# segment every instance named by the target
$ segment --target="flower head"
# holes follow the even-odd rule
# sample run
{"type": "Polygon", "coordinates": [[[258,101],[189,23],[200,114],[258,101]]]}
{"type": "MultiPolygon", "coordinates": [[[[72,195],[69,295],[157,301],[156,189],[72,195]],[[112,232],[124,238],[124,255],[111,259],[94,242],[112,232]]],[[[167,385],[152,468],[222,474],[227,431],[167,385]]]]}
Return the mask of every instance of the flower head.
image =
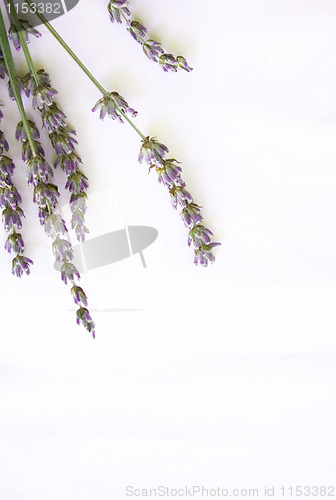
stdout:
{"type": "Polygon", "coordinates": [[[189,203],[182,209],[181,214],[182,219],[186,226],[189,227],[193,224],[197,224],[202,221],[203,218],[200,211],[200,206],[193,202],[189,203]]]}
{"type": "Polygon", "coordinates": [[[49,175],[53,176],[53,170],[45,159],[41,156],[38,155],[31,159],[27,163],[27,169],[26,171],[27,181],[29,185],[33,184],[35,186],[41,182],[46,183],[49,175]]]}
{"type": "Polygon", "coordinates": [[[128,8],[127,9],[128,0],[110,0],[109,4],[108,5],[108,9],[110,16],[111,23],[115,21],[121,24],[122,20],[122,15],[125,14],[128,16],[130,15],[130,12],[128,8]]]}
{"type": "Polygon", "coordinates": [[[61,278],[65,283],[66,285],[68,279],[73,282],[75,275],[78,279],[80,278],[80,274],[76,267],[71,263],[67,262],[64,262],[61,267],[61,278]]]}
{"type": "MultiPolygon", "coordinates": [[[[19,19],[19,23],[20,23],[22,30],[20,30],[24,33],[26,42],[29,42],[29,36],[30,34],[38,38],[39,37],[41,36],[41,33],[32,26],[28,21],[21,19],[19,19]]],[[[14,25],[11,25],[8,31],[8,38],[12,41],[14,46],[17,51],[21,49],[21,44],[18,31],[14,25]]]]}
{"type": "Polygon", "coordinates": [[[82,304],[85,306],[87,306],[87,298],[82,288],[74,284],[72,288],[71,289],[71,294],[73,297],[76,304],[82,304]]]}
{"type": "Polygon", "coordinates": [[[21,196],[15,187],[15,186],[11,185],[9,186],[1,187],[0,190],[0,207],[4,207],[8,205],[13,209],[11,210],[16,210],[18,204],[22,202],[22,200],[21,196]]]}
{"type": "Polygon", "coordinates": [[[14,252],[17,253],[22,253],[24,250],[24,242],[21,234],[14,231],[13,233],[12,233],[8,236],[4,246],[6,250],[10,253],[14,252]]]}
{"type": "Polygon", "coordinates": [[[210,240],[213,235],[213,233],[208,229],[202,225],[201,224],[197,224],[189,231],[188,236],[188,246],[190,246],[192,242],[193,243],[195,248],[198,248],[204,244],[209,244],[210,240]]]}
{"type": "Polygon", "coordinates": [[[30,272],[29,266],[34,263],[33,262],[32,260],[22,255],[17,255],[12,261],[12,274],[18,276],[16,277],[20,277],[22,276],[24,272],[29,276],[30,272]]]}
{"type": "Polygon", "coordinates": [[[52,248],[54,256],[56,261],[71,260],[72,260],[73,256],[73,250],[71,245],[67,240],[63,239],[62,239],[57,236],[52,244],[52,248]]]}
{"type": "Polygon", "coordinates": [[[71,191],[71,192],[76,194],[81,191],[85,191],[89,186],[88,179],[81,170],[77,169],[76,171],[71,173],[68,177],[67,183],[66,183],[65,187],[71,191]]]}
{"type": "Polygon", "coordinates": [[[141,164],[144,159],[146,163],[150,164],[154,163],[158,163],[162,164],[166,154],[169,152],[168,148],[163,144],[158,142],[155,138],[150,138],[149,136],[144,140],[143,139],[142,144],[138,158],[138,160],[141,164]]]}
{"type": "Polygon", "coordinates": [[[104,119],[108,115],[113,119],[117,119],[120,123],[124,123],[120,113],[120,110],[125,113],[129,113],[133,116],[137,116],[137,112],[134,109],[129,107],[127,102],[121,95],[116,92],[110,92],[98,101],[92,109],[93,112],[100,110],[100,119],[104,119]]]}
{"type": "Polygon", "coordinates": [[[174,185],[169,191],[169,192],[171,196],[171,201],[174,208],[176,209],[178,204],[182,206],[182,207],[186,206],[186,204],[190,203],[194,200],[193,199],[191,195],[185,188],[185,184],[178,186],[174,185]]]}
{"type": "Polygon", "coordinates": [[[135,40],[140,43],[143,43],[146,38],[147,29],[141,24],[136,21],[132,21],[128,23],[128,28],[127,28],[130,33],[135,40]]]}
{"type": "Polygon", "coordinates": [[[164,161],[163,165],[156,168],[156,171],[158,175],[158,181],[169,187],[174,185],[174,184],[182,182],[180,173],[181,175],[182,168],[175,164],[176,160],[174,159],[168,159],[164,161]]]}
{"type": "MultiPolygon", "coordinates": [[[[16,139],[21,141],[24,142],[28,139],[26,131],[22,121],[20,121],[17,126],[15,134],[16,139]]],[[[30,131],[34,140],[37,140],[40,136],[39,130],[37,128],[34,122],[30,120],[28,120],[30,131]]]]}
{"type": "Polygon", "coordinates": [[[213,263],[215,261],[215,257],[213,253],[212,252],[212,248],[221,244],[217,242],[213,242],[215,243],[206,244],[202,244],[198,249],[197,247],[194,251],[194,261],[195,265],[199,264],[205,267],[207,267],[208,263],[209,262],[213,263]]]}
{"type": "Polygon", "coordinates": [[[150,39],[143,44],[143,50],[146,56],[150,59],[155,62],[157,62],[160,55],[164,52],[160,45],[160,43],[150,39]]]}
{"type": "Polygon", "coordinates": [[[33,201],[42,207],[48,207],[48,205],[53,208],[56,208],[58,201],[57,199],[60,195],[57,186],[51,183],[47,183],[39,182],[34,189],[34,194],[33,201]]]}
{"type": "Polygon", "coordinates": [[[91,316],[88,310],[89,309],[83,308],[85,307],[80,307],[76,312],[77,317],[76,321],[79,326],[81,322],[85,328],[90,332],[92,333],[93,338],[95,338],[95,324],[92,320],[91,316]]]}
{"type": "Polygon", "coordinates": [[[47,235],[52,237],[55,238],[60,235],[65,235],[68,231],[66,227],[65,222],[59,214],[50,214],[46,219],[44,224],[44,228],[47,235]]]}
{"type": "Polygon", "coordinates": [[[193,69],[188,64],[186,60],[183,56],[179,56],[175,59],[177,59],[177,61],[179,68],[183,69],[188,72],[192,71],[193,69]]]}
{"type": "Polygon", "coordinates": [[[64,154],[60,156],[57,156],[54,166],[56,169],[59,165],[69,176],[70,173],[75,172],[78,168],[78,164],[83,162],[76,151],[71,151],[70,153],[64,154]]]}
{"type": "Polygon", "coordinates": [[[17,229],[21,229],[22,227],[21,217],[24,216],[24,212],[21,208],[17,207],[14,209],[9,206],[3,210],[2,213],[2,222],[3,220],[5,230],[8,231],[12,229],[17,230],[17,229]]]}
{"type": "Polygon", "coordinates": [[[57,90],[53,89],[52,87],[48,86],[39,85],[35,90],[33,93],[32,107],[35,109],[37,108],[42,111],[45,106],[50,106],[53,102],[53,97],[56,93],[57,95],[57,90]]]}
{"type": "Polygon", "coordinates": [[[162,68],[166,73],[170,70],[174,72],[176,72],[178,68],[178,62],[175,57],[171,54],[169,54],[163,53],[159,58],[159,62],[162,68]]]}

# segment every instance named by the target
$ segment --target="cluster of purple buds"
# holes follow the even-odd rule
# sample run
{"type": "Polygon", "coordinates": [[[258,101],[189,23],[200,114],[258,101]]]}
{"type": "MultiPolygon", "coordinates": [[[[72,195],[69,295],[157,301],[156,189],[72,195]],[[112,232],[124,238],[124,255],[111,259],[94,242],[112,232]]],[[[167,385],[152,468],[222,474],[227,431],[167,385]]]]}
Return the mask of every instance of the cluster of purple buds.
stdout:
{"type": "Polygon", "coordinates": [[[176,210],[179,205],[182,209],[180,215],[185,225],[189,230],[188,237],[188,245],[194,244],[194,263],[207,266],[209,262],[213,263],[215,259],[212,249],[221,243],[209,241],[214,234],[201,224],[203,217],[201,211],[201,207],[194,202],[190,193],[186,190],[185,185],[181,176],[182,169],[178,164],[177,160],[166,158],[166,155],[169,151],[167,146],[148,136],[143,140],[138,159],[141,164],[144,161],[150,165],[149,170],[155,168],[158,176],[158,181],[168,188],[171,199],[172,205],[176,210]]]}
{"type": "Polygon", "coordinates": [[[115,119],[121,123],[123,123],[121,111],[124,114],[128,113],[133,117],[137,117],[137,111],[130,107],[126,101],[121,95],[116,92],[108,92],[103,98],[99,99],[95,105],[92,109],[93,113],[98,110],[100,111],[100,119],[104,119],[107,115],[108,116],[115,120],[115,119]]]}
{"type": "Polygon", "coordinates": [[[176,57],[172,54],[164,52],[160,43],[147,37],[148,29],[137,21],[131,20],[130,17],[131,13],[128,7],[128,0],[110,0],[108,7],[110,18],[112,22],[122,23],[123,18],[126,22],[126,28],[134,39],[140,44],[142,45],[143,51],[149,59],[160,64],[163,70],[167,72],[170,71],[176,72],[178,69],[182,69],[188,72],[193,71],[183,56],[178,56],[176,57]]]}
{"type": "MultiPolygon", "coordinates": [[[[36,37],[36,38],[41,37],[41,33],[32,26],[27,20],[21,19],[19,21],[23,29],[22,28],[22,33],[24,34],[26,42],[28,43],[29,41],[29,35],[32,35],[36,37]]],[[[8,37],[12,42],[14,46],[17,51],[21,49],[21,43],[20,39],[19,34],[15,26],[12,24],[9,29],[8,32],[8,37]]]]}
{"type": "MultiPolygon", "coordinates": [[[[2,210],[2,220],[5,231],[9,233],[4,246],[6,251],[11,254],[16,254],[12,261],[12,273],[20,278],[24,273],[29,274],[30,270],[29,266],[34,262],[23,255],[24,251],[24,242],[20,231],[22,227],[22,217],[24,217],[24,211],[18,206],[22,202],[22,198],[14,185],[11,178],[13,174],[15,166],[11,158],[3,154],[9,151],[9,146],[2,131],[0,131],[0,207],[2,210]]],[[[4,117],[0,110],[0,120],[4,117]]]]}

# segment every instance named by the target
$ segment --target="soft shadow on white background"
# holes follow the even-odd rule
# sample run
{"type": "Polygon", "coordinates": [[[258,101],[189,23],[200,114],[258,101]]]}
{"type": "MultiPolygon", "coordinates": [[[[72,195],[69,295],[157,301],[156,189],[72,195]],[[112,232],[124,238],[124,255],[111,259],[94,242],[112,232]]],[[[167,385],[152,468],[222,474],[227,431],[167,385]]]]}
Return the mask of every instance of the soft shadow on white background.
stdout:
{"type": "MultiPolygon", "coordinates": [[[[127,498],[126,487],[148,488],[202,485],[209,488],[261,488],[274,485],[279,499],[281,486],[333,485],[335,474],[335,365],[335,163],[336,5],[329,0],[250,0],[201,2],[188,0],[132,0],[129,7],[168,51],[184,54],[195,71],[168,75],[148,60],[124,28],[110,23],[104,1],[81,0],[76,8],[53,24],[107,90],[117,90],[138,112],[137,127],[168,145],[171,156],[181,160],[187,187],[204,210],[205,222],[223,244],[216,250],[216,263],[208,269],[194,267],[183,224],[171,206],[168,193],[137,159],[140,142],[131,127],[108,120],[102,122],[90,110],[101,96],[43,26],[43,38],[29,43],[36,64],[49,72],[59,103],[76,131],[84,170],[90,180],[90,194],[102,199],[88,208],[88,223],[93,235],[97,221],[102,230],[111,231],[124,224],[153,226],[160,236],[144,253],[149,269],[143,269],[139,255],[84,274],[82,280],[98,328],[95,342],[76,322],[71,295],[53,267],[50,244],[39,225],[30,187],[25,187],[24,170],[13,136],[18,116],[6,97],[6,86],[2,83],[6,135],[18,157],[15,181],[24,198],[26,254],[34,260],[31,276],[18,280],[10,275],[10,258],[3,249],[1,260],[0,440],[1,498],[8,500],[102,500],[127,498]],[[117,220],[108,208],[113,196],[118,206],[117,220]]],[[[21,55],[21,73],[27,72],[21,55]]]]}

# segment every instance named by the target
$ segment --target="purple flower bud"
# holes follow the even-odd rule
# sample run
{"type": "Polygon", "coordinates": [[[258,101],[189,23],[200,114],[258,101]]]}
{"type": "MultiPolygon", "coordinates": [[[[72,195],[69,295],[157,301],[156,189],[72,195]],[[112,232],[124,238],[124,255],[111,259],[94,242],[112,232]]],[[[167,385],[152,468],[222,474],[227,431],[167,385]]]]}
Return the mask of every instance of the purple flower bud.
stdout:
{"type": "Polygon", "coordinates": [[[72,260],[73,256],[73,250],[71,244],[66,240],[65,239],[61,239],[57,236],[53,243],[52,244],[52,250],[56,261],[71,260],[72,260]]]}
{"type": "Polygon", "coordinates": [[[6,207],[2,212],[2,222],[3,220],[5,230],[8,231],[13,229],[16,230],[20,230],[22,227],[21,216],[24,216],[24,213],[21,208],[17,207],[14,211],[11,207],[6,207]]]}
{"type": "Polygon", "coordinates": [[[121,95],[116,92],[111,92],[99,100],[92,109],[93,113],[100,108],[100,119],[104,119],[108,115],[113,119],[117,119],[121,124],[123,121],[119,111],[120,110],[133,116],[137,116],[137,112],[134,109],[129,107],[127,102],[121,95]]]}
{"type": "Polygon", "coordinates": [[[180,186],[174,186],[170,189],[169,193],[171,194],[171,201],[174,208],[176,209],[178,204],[182,206],[182,207],[186,206],[186,204],[190,203],[194,200],[193,199],[190,193],[186,190],[185,189],[185,184],[184,184],[180,186]]]}
{"type": "Polygon", "coordinates": [[[46,183],[49,175],[53,176],[53,171],[49,164],[42,156],[36,156],[27,162],[27,168],[26,173],[27,181],[29,185],[34,184],[32,185],[36,186],[41,182],[46,183]]]}
{"type": "Polygon", "coordinates": [[[77,269],[73,264],[68,262],[64,262],[61,267],[61,278],[65,283],[66,285],[68,279],[73,282],[75,276],[79,279],[80,279],[80,275],[77,269]]]}
{"type": "Polygon", "coordinates": [[[168,159],[170,160],[165,160],[163,166],[156,168],[158,176],[158,181],[169,187],[177,183],[182,182],[180,174],[183,169],[173,163],[177,161],[174,159],[168,159]]]}
{"type": "MultiPolygon", "coordinates": [[[[31,146],[28,140],[22,143],[22,159],[26,162],[30,161],[35,155],[33,155],[32,151],[31,146]]],[[[39,141],[35,141],[34,144],[37,156],[38,155],[44,157],[45,155],[44,149],[39,141]]]]}
{"type": "Polygon", "coordinates": [[[17,255],[12,261],[12,274],[18,276],[16,277],[20,277],[22,276],[24,271],[28,276],[30,273],[29,265],[34,263],[31,259],[30,259],[21,255],[17,255]]]}
{"type": "Polygon", "coordinates": [[[43,127],[46,128],[49,133],[53,132],[57,130],[62,127],[66,127],[65,117],[66,117],[64,113],[58,108],[54,101],[50,106],[43,107],[42,112],[42,119],[43,127]]]}
{"type": "Polygon", "coordinates": [[[158,61],[158,57],[164,52],[162,48],[160,47],[160,43],[150,39],[151,40],[146,40],[146,41],[143,45],[143,50],[147,57],[153,61],[157,62],[158,61]]]}
{"type": "Polygon", "coordinates": [[[0,158],[0,176],[5,178],[6,179],[11,176],[13,175],[14,170],[15,166],[11,158],[8,157],[4,155],[0,158]]]}
{"type": "Polygon", "coordinates": [[[13,233],[9,235],[5,243],[5,249],[10,253],[14,252],[18,254],[18,253],[22,253],[24,250],[24,242],[21,234],[19,233],[13,232],[13,233]]]}
{"type": "MultiPolygon", "coordinates": [[[[20,121],[17,126],[15,134],[15,136],[17,140],[21,140],[22,142],[27,141],[27,135],[22,121],[20,121]]],[[[34,140],[37,140],[40,136],[39,130],[37,128],[34,122],[30,120],[28,120],[29,125],[32,136],[34,140]]]]}
{"type": "Polygon", "coordinates": [[[177,58],[178,66],[182,69],[183,69],[188,72],[192,71],[193,69],[188,64],[186,60],[183,56],[178,56],[177,58]]]}
{"type": "Polygon", "coordinates": [[[198,224],[199,225],[196,225],[189,231],[188,236],[188,245],[189,247],[193,241],[193,243],[195,248],[198,248],[204,244],[209,244],[210,242],[211,236],[213,236],[213,233],[202,225],[198,224]]]}
{"type": "Polygon", "coordinates": [[[32,107],[35,109],[37,108],[42,111],[45,106],[50,106],[53,102],[53,97],[57,92],[58,91],[50,87],[45,87],[41,85],[39,85],[33,93],[32,107]]]}
{"type": "Polygon", "coordinates": [[[176,59],[172,54],[168,54],[164,53],[159,58],[159,62],[165,72],[167,72],[170,70],[176,72],[178,67],[178,63],[176,59]]]}
{"type": "Polygon", "coordinates": [[[131,21],[129,24],[128,30],[132,36],[137,42],[142,43],[143,43],[146,38],[147,29],[137,21],[131,21]]]}
{"type": "Polygon", "coordinates": [[[90,332],[92,333],[94,339],[95,337],[95,323],[93,322],[89,312],[88,309],[84,308],[85,307],[80,307],[76,312],[77,317],[76,321],[79,326],[81,322],[85,328],[90,332]]]}
{"type": "Polygon", "coordinates": [[[197,224],[202,221],[203,218],[200,211],[200,207],[196,204],[192,202],[186,205],[181,212],[181,217],[186,227],[190,227],[193,224],[197,224]]]}
{"type": "Polygon", "coordinates": [[[220,245],[220,243],[215,242],[207,245],[203,244],[198,248],[194,250],[194,261],[195,265],[199,264],[205,267],[207,267],[208,263],[209,262],[213,263],[215,261],[215,257],[213,253],[212,254],[212,249],[216,246],[220,245]]]}
{"type": "Polygon", "coordinates": [[[22,199],[15,186],[11,185],[12,186],[5,187],[1,187],[0,190],[0,207],[4,207],[8,205],[15,211],[18,205],[18,204],[22,202],[22,199]]]}
{"type": "Polygon", "coordinates": [[[73,214],[73,212],[77,209],[84,213],[86,212],[86,203],[87,195],[84,190],[76,194],[72,193],[70,199],[70,208],[73,214]]]}
{"type": "Polygon", "coordinates": [[[69,134],[75,134],[75,131],[69,127],[62,127],[49,134],[50,139],[55,150],[58,155],[69,154],[75,150],[75,144],[77,144],[77,140],[69,134]]]}
{"type": "Polygon", "coordinates": [[[160,143],[153,138],[148,137],[142,141],[142,144],[138,158],[138,160],[141,164],[143,160],[150,164],[157,162],[161,164],[164,160],[165,156],[169,151],[165,145],[160,143]]]}
{"type": "MultiPolygon", "coordinates": [[[[35,28],[29,24],[27,20],[19,19],[19,23],[20,23],[22,30],[20,30],[24,33],[26,42],[29,42],[29,34],[30,34],[36,37],[40,37],[42,35],[35,28]]],[[[19,39],[19,34],[14,25],[11,25],[8,31],[8,37],[12,42],[16,50],[20,50],[21,46],[20,37],[19,39]]]]}
{"type": "Polygon", "coordinates": [[[71,289],[71,294],[73,297],[76,304],[82,304],[85,306],[87,306],[87,298],[82,288],[76,285],[72,285],[74,286],[71,289]]]}
{"type": "Polygon", "coordinates": [[[57,168],[59,165],[68,175],[76,170],[77,170],[79,162],[82,163],[82,161],[76,151],[72,151],[71,153],[66,154],[57,157],[53,167],[57,168]]]}
{"type": "Polygon", "coordinates": [[[0,155],[2,155],[4,151],[8,151],[9,149],[9,145],[4,136],[4,135],[2,131],[0,131],[0,155]]]}
{"type": "Polygon", "coordinates": [[[122,20],[122,13],[126,14],[128,16],[130,15],[130,11],[127,7],[128,0],[110,0],[109,4],[108,5],[108,9],[110,16],[111,23],[115,21],[121,24],[122,20]]]}
{"type": "Polygon", "coordinates": [[[66,227],[65,222],[60,215],[56,214],[50,214],[46,219],[44,224],[44,228],[47,235],[52,237],[55,238],[60,235],[65,235],[68,231],[66,227]]]}
{"type": "Polygon", "coordinates": [[[81,170],[77,169],[77,170],[69,175],[68,178],[65,188],[70,190],[72,193],[76,194],[81,191],[85,191],[89,186],[88,180],[81,170]]]}
{"type": "MultiPolygon", "coordinates": [[[[24,79],[17,75],[16,78],[16,82],[19,92],[20,92],[24,89],[26,84],[24,80],[24,79]]],[[[15,98],[13,89],[11,83],[10,79],[8,82],[8,90],[9,96],[11,100],[15,101],[15,98]]]]}
{"type": "Polygon", "coordinates": [[[35,186],[34,190],[34,194],[33,201],[42,207],[51,206],[49,207],[55,208],[58,202],[57,198],[60,196],[56,185],[49,183],[46,184],[41,182],[35,186]]]}

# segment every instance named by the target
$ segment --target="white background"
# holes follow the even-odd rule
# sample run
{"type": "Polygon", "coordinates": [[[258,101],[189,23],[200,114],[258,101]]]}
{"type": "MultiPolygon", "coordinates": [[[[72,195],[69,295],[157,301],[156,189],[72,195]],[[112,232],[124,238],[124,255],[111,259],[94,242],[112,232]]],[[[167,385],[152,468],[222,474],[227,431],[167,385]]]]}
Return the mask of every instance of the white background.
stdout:
{"type": "MultiPolygon", "coordinates": [[[[106,9],[107,0],[80,0],[78,6],[53,24],[105,88],[118,91],[139,113],[136,122],[140,129],[168,145],[172,157],[181,161],[188,189],[203,209],[206,224],[223,245],[216,249],[216,264],[206,269],[195,267],[185,228],[170,204],[169,195],[146,166],[136,163],[141,141],[129,125],[100,119],[90,110],[101,95],[43,26],[41,39],[33,39],[29,46],[37,67],[49,72],[60,105],[77,131],[78,149],[91,184],[88,222],[92,235],[118,229],[125,224],[154,226],[159,232],[158,240],[144,252],[148,269],[142,268],[139,256],[84,274],[81,283],[87,294],[97,328],[97,340],[75,324],[75,310],[69,291],[53,268],[50,244],[38,222],[31,189],[25,186],[25,169],[13,136],[18,116],[13,104],[7,101],[5,83],[0,83],[5,119],[2,124],[16,161],[15,182],[24,198],[26,255],[34,260],[31,275],[18,280],[10,274],[11,257],[3,250],[1,259],[0,438],[0,497],[7,500],[124,500],[126,486],[145,488],[203,485],[209,488],[253,488],[276,487],[296,485],[335,485],[336,429],[335,234],[336,146],[336,6],[333,0],[169,0],[130,0],[134,17],[146,25],[167,51],[183,54],[195,71],[166,74],[147,58],[122,25],[111,25],[106,9]]],[[[16,66],[24,75],[27,70],[19,53],[16,66]]],[[[28,115],[40,122],[25,99],[28,115]]],[[[64,185],[61,172],[54,179],[64,185]]],[[[6,237],[2,230],[0,241],[2,248],[6,237]]]]}

